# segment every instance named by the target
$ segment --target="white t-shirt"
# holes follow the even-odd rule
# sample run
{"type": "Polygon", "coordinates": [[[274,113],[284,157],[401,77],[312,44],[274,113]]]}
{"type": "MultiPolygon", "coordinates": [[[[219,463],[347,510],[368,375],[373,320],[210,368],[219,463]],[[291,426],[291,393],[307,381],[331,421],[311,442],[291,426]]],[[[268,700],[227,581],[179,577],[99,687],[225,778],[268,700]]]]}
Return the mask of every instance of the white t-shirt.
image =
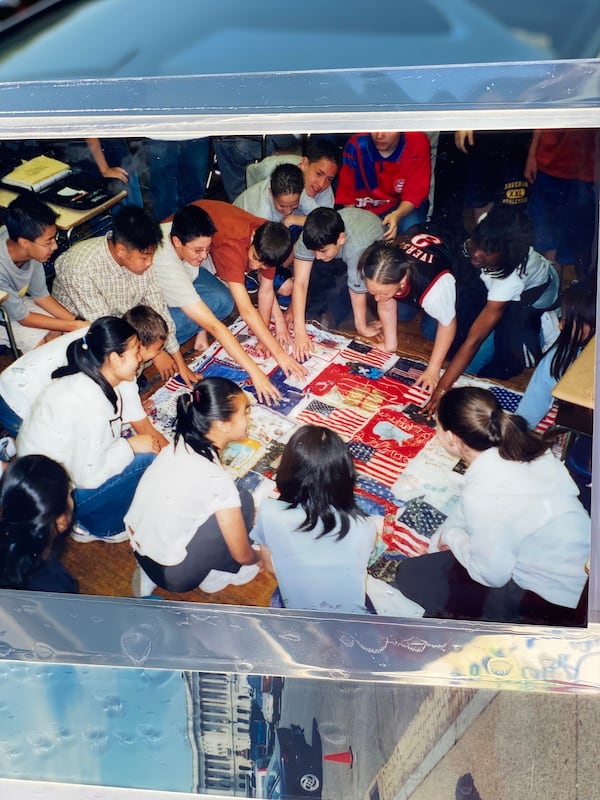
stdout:
{"type": "Polygon", "coordinates": [[[426,313],[438,321],[441,325],[445,326],[449,325],[456,316],[456,282],[454,276],[449,272],[443,272],[432,282],[419,299],[419,303],[426,313]]]}
{"type": "MultiPolygon", "coordinates": [[[[83,337],[90,328],[81,328],[74,331],[66,333],[30,351],[8,366],[0,374],[0,394],[4,400],[17,415],[23,419],[27,417],[35,400],[42,391],[51,384],[54,370],[67,364],[66,352],[70,343],[83,337]]],[[[136,381],[127,381],[119,384],[119,390],[123,400],[123,421],[133,422],[144,419],[146,414],[142,406],[136,381]]]]}
{"type": "Polygon", "coordinates": [[[131,505],[124,519],[127,526],[133,531],[132,546],[141,554],[166,567],[181,563],[187,555],[187,546],[200,526],[217,511],[241,506],[239,493],[231,476],[226,473],[221,464],[213,462],[195,452],[181,438],[176,445],[170,444],[163,449],[142,476],[131,505]]]}
{"type": "Polygon", "coordinates": [[[117,397],[117,411],[96,383],[82,372],[54,380],[36,399],[29,414],[24,421],[17,438],[17,452],[19,456],[30,454],[43,454],[63,464],[72,478],[76,488],[94,489],[121,472],[134,458],[133,450],[121,434],[123,420],[121,395],[118,386],[115,390],[117,397]]]}
{"type": "Polygon", "coordinates": [[[534,250],[530,247],[527,264],[522,276],[515,271],[505,278],[495,278],[481,271],[480,276],[488,291],[487,301],[504,302],[518,301],[524,291],[543,285],[548,279],[553,264],[534,250]]]}

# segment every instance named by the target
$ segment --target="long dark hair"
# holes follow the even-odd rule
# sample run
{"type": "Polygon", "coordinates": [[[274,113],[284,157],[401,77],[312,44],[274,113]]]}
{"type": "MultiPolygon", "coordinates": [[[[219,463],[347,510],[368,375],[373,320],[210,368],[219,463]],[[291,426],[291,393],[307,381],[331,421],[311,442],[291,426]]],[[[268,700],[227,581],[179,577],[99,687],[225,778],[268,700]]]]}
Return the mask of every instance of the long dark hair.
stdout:
{"type": "Polygon", "coordinates": [[[513,461],[530,462],[542,455],[556,438],[555,434],[546,433],[542,434],[529,429],[526,421],[523,417],[504,411],[494,394],[488,390],[475,387],[459,387],[449,391],[441,397],[437,410],[437,420],[443,430],[452,432],[470,448],[475,451],[482,452],[493,447],[497,447],[502,458],[513,461]]]}
{"type": "Polygon", "coordinates": [[[217,448],[206,436],[213,422],[230,420],[236,409],[234,399],[243,393],[242,389],[231,380],[220,377],[209,377],[196,383],[191,393],[182,395],[177,400],[177,416],[174,441],[176,445],[180,437],[197,453],[213,461],[218,454],[217,448]]]}
{"type": "Polygon", "coordinates": [[[135,329],[122,318],[114,316],[104,316],[93,322],[84,337],[70,343],[67,349],[67,365],[57,369],[52,373],[52,378],[59,378],[80,372],[84,373],[99,386],[106,397],[117,411],[117,396],[113,388],[102,374],[100,370],[109,354],[113,352],[122,355],[127,349],[132,338],[137,336],[135,329]]]}
{"type": "Polygon", "coordinates": [[[561,313],[562,329],[554,345],[555,351],[551,361],[550,374],[557,380],[561,378],[564,373],[577,356],[581,348],[589,342],[595,333],[596,325],[596,275],[590,278],[574,284],[565,289],[561,297],[561,313]],[[589,326],[589,331],[586,336],[583,326],[589,326]]]}
{"type": "Polygon", "coordinates": [[[280,493],[280,499],[288,503],[293,508],[301,506],[306,515],[305,522],[297,529],[301,531],[312,531],[320,520],[324,529],[318,538],[332,532],[337,525],[336,510],[339,516],[340,525],[336,540],[342,540],[349,531],[350,519],[365,516],[356,506],[354,488],[356,478],[354,465],[350,454],[342,439],[331,429],[306,424],[296,431],[285,446],[276,478],[276,485],[280,493]]]}
{"type": "Polygon", "coordinates": [[[0,585],[4,588],[28,588],[31,580],[43,560],[43,554],[56,536],[56,519],[67,511],[68,499],[71,488],[69,476],[63,466],[43,455],[28,455],[17,459],[7,467],[0,484],[0,585]]]}

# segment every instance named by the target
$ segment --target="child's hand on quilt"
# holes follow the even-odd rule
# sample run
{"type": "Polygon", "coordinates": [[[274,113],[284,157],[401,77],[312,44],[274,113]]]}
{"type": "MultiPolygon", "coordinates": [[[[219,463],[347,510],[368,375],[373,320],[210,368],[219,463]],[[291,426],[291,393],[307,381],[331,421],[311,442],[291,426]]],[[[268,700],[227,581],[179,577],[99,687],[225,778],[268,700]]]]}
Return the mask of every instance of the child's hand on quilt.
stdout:
{"type": "Polygon", "coordinates": [[[278,342],[286,352],[289,352],[292,346],[292,338],[286,323],[282,317],[281,323],[275,323],[275,337],[278,342]]]}
{"type": "Polygon", "coordinates": [[[433,369],[428,367],[414,383],[414,387],[420,387],[429,393],[433,393],[437,386],[440,378],[439,374],[439,370],[433,369]]]}
{"type": "Polygon", "coordinates": [[[314,351],[314,345],[308,334],[305,333],[301,334],[295,334],[293,344],[293,354],[296,359],[301,362],[307,360],[314,351]]]}
{"type": "Polygon", "coordinates": [[[290,355],[284,354],[279,361],[279,365],[286,375],[287,378],[292,376],[300,380],[302,380],[307,377],[308,373],[306,369],[294,358],[290,355]]]}
{"type": "Polygon", "coordinates": [[[379,320],[375,320],[360,327],[357,326],[357,333],[362,337],[372,339],[378,344],[384,342],[384,336],[382,330],[382,325],[379,320]]]}
{"type": "Polygon", "coordinates": [[[256,374],[251,376],[258,401],[268,406],[270,406],[278,404],[282,398],[280,391],[272,384],[268,377],[257,368],[256,374]]]}

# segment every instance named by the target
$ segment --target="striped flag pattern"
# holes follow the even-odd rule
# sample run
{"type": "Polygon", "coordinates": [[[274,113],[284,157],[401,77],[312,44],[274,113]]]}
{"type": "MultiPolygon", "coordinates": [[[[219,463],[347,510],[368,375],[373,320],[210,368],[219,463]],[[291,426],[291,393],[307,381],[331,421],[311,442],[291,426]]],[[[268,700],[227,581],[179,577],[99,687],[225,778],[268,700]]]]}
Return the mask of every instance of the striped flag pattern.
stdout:
{"type": "Polygon", "coordinates": [[[348,361],[359,361],[368,365],[383,369],[390,361],[393,355],[377,348],[355,341],[349,344],[347,348],[343,349],[340,354],[340,357],[348,361]]]}
{"type": "Polygon", "coordinates": [[[349,408],[337,408],[317,400],[313,400],[296,417],[299,423],[317,425],[323,427],[329,427],[345,439],[349,439],[359,431],[367,421],[366,417],[349,408]]]}

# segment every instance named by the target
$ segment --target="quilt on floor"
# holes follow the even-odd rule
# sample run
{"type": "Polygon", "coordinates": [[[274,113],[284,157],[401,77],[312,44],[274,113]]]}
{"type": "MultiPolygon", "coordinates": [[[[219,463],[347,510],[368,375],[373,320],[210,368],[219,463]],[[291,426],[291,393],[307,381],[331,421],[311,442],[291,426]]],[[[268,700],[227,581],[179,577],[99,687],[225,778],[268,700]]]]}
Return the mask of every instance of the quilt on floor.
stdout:
{"type": "MultiPolygon", "coordinates": [[[[362,510],[379,518],[378,546],[370,570],[377,578],[392,579],[396,560],[425,553],[432,535],[444,521],[460,493],[465,465],[442,449],[435,436],[435,425],[421,412],[428,393],[413,385],[427,365],[418,361],[387,353],[374,347],[309,325],[308,329],[315,351],[305,364],[309,375],[302,381],[286,377],[272,358],[264,358],[256,348],[257,340],[240,319],[230,329],[282,393],[283,400],[275,409],[259,403],[248,376],[216,342],[189,366],[202,377],[217,375],[230,378],[254,397],[247,440],[229,445],[223,453],[223,465],[235,476],[239,486],[249,488],[258,504],[264,497],[276,495],[274,477],[284,444],[297,426],[309,423],[333,428],[347,443],[357,469],[357,498],[362,510]]],[[[156,424],[169,438],[173,436],[177,396],[188,390],[177,376],[154,392],[150,414],[156,424]]],[[[463,376],[455,385],[477,385],[492,390],[505,410],[514,411],[522,395],[499,385],[463,376]]],[[[551,411],[538,427],[551,425],[556,412],[551,411]]]]}

